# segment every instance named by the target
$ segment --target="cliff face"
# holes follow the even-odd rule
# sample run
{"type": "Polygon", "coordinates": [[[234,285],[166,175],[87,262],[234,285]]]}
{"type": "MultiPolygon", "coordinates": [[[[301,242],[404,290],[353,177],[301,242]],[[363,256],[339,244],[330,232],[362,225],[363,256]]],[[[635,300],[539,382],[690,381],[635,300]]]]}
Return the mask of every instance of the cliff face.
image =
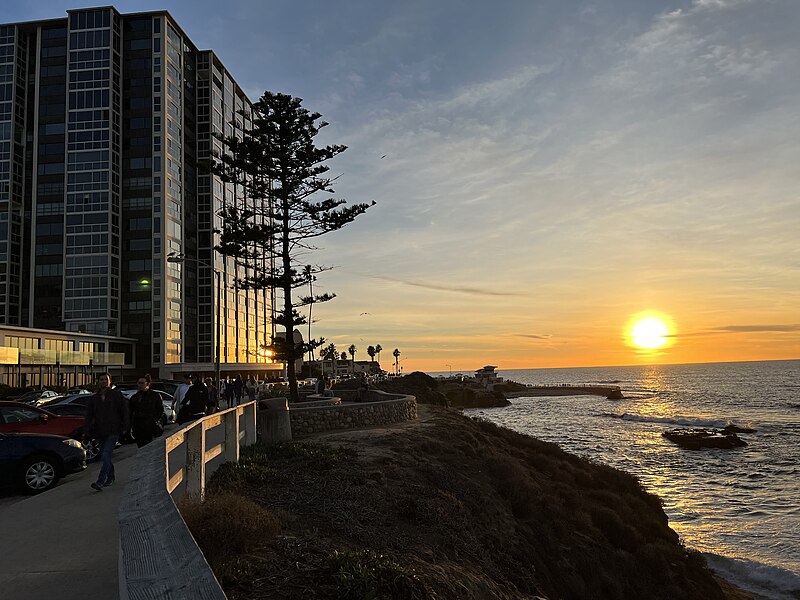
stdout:
{"type": "MultiPolygon", "coordinates": [[[[237,468],[220,470],[216,487],[236,490],[280,517],[282,531],[242,557],[233,557],[248,576],[224,580],[228,592],[237,598],[337,598],[516,599],[542,597],[550,599],[709,599],[726,597],[697,554],[686,552],[669,526],[658,499],[644,492],[633,477],[609,467],[597,465],[561,451],[557,446],[462,416],[459,412],[437,406],[420,406],[421,421],[382,429],[333,433],[313,440],[315,445],[252,451],[237,468]],[[253,476],[261,463],[264,473],[253,476]]],[[[193,529],[201,546],[219,544],[219,540],[205,540],[193,529]]]]}

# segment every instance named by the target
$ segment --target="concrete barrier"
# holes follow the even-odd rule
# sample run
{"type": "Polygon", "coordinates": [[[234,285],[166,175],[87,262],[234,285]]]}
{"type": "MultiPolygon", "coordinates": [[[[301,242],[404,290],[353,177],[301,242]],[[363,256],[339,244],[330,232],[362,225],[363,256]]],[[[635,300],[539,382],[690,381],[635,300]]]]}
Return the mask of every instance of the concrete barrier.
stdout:
{"type": "Polygon", "coordinates": [[[227,598],[175,505],[172,495],[191,494],[203,497],[206,481],[215,467],[207,469],[208,463],[218,457],[238,461],[240,445],[248,445],[256,442],[256,410],[255,401],[194,421],[170,436],[159,438],[139,450],[119,508],[119,595],[122,600],[160,600],[190,598],[206,600],[221,600],[227,598]],[[207,434],[215,430],[218,434],[224,426],[224,442],[207,445],[207,434]],[[170,458],[174,463],[170,469],[170,458]]]}
{"type": "Polygon", "coordinates": [[[258,422],[258,430],[262,443],[274,443],[292,440],[292,434],[288,403],[287,398],[283,397],[276,397],[259,401],[258,422]]]}
{"type": "Polygon", "coordinates": [[[292,404],[290,412],[292,435],[296,437],[333,430],[350,429],[379,426],[417,419],[417,407],[415,397],[401,394],[392,394],[370,389],[370,401],[329,406],[308,406],[304,403],[292,404]]]}

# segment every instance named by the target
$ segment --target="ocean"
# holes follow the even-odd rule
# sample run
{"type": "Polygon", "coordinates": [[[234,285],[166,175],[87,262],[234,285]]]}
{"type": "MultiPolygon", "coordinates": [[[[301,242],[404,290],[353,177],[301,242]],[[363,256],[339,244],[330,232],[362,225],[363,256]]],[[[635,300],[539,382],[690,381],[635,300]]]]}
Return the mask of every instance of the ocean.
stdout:
{"type": "Polygon", "coordinates": [[[646,489],[662,498],[671,525],[687,546],[702,551],[714,571],[741,587],[775,600],[800,599],[800,361],[756,362],[498,371],[500,376],[523,384],[619,384],[625,400],[610,400],[594,396],[514,398],[510,407],[466,410],[466,415],[484,418],[517,431],[560,445],[565,450],[620,469],[638,477],[646,489]],[[749,444],[741,449],[692,451],[681,449],[661,436],[667,430],[682,427],[723,427],[728,424],[754,428],[756,433],[738,435],[749,444]]]}

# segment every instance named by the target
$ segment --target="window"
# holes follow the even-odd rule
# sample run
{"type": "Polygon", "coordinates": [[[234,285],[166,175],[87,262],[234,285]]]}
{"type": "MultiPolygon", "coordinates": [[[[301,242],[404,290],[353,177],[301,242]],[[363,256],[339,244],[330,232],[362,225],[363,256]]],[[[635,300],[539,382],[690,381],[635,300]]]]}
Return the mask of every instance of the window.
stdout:
{"type": "Polygon", "coordinates": [[[128,165],[130,169],[150,169],[152,165],[152,160],[149,156],[144,158],[133,158],[129,159],[129,165],[128,165]]]}
{"type": "Polygon", "coordinates": [[[35,270],[35,277],[61,277],[63,273],[63,265],[59,263],[54,264],[44,264],[36,265],[35,270]]]}
{"type": "Polygon", "coordinates": [[[130,50],[145,50],[150,48],[151,43],[150,38],[145,38],[143,39],[133,39],[129,41],[130,46],[130,50]]]}
{"type": "Polygon", "coordinates": [[[59,236],[63,234],[63,223],[38,223],[36,226],[36,235],[39,236],[55,235],[59,235],[59,236]]]}
{"type": "Polygon", "coordinates": [[[40,126],[40,132],[44,135],[57,135],[65,133],[65,123],[47,123],[40,126]]]}
{"type": "Polygon", "coordinates": [[[129,220],[129,225],[128,229],[131,231],[135,231],[150,230],[152,226],[152,222],[151,218],[133,218],[129,220]]]}
{"type": "Polygon", "coordinates": [[[129,251],[146,251],[150,250],[151,246],[151,241],[148,237],[144,239],[129,239],[129,251]]]}
{"type": "Polygon", "coordinates": [[[152,261],[149,259],[137,259],[128,261],[128,271],[143,272],[141,271],[150,272],[152,269],[152,261]]]}
{"type": "Polygon", "coordinates": [[[35,248],[35,254],[39,256],[59,256],[63,255],[63,244],[37,244],[35,248]]]}
{"type": "Polygon", "coordinates": [[[2,422],[7,424],[16,423],[23,423],[37,421],[40,413],[32,409],[20,407],[4,407],[0,409],[0,415],[2,418],[2,422]]]}

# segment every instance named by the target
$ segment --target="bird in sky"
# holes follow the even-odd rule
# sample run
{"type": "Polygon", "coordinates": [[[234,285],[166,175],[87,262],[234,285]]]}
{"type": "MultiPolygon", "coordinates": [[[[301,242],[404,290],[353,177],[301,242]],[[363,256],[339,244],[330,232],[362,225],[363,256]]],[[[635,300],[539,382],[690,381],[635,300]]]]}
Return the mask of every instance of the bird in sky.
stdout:
{"type": "Polygon", "coordinates": [[[384,159],[387,155],[385,154],[381,156],[380,159],[384,159]]]}

